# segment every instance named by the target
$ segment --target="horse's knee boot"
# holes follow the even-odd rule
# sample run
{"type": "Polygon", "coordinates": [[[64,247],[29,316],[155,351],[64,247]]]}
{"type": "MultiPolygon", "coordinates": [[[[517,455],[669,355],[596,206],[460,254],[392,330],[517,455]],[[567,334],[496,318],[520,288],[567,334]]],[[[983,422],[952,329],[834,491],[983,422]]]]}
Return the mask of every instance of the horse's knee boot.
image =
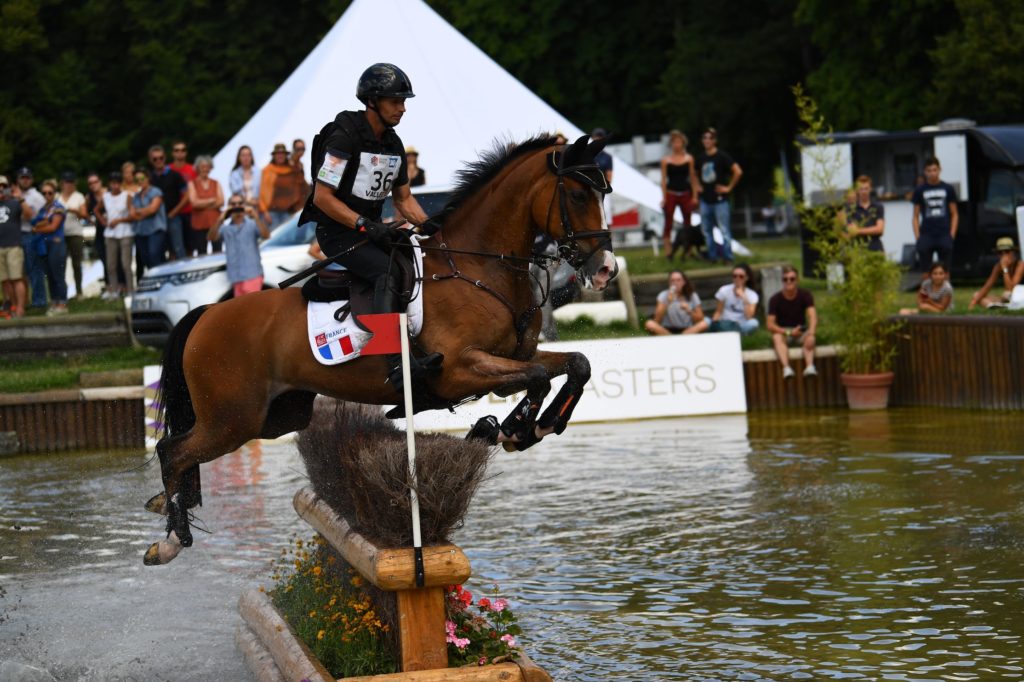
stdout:
{"type": "Polygon", "coordinates": [[[574,409],[582,395],[582,390],[573,388],[568,381],[562,388],[548,407],[540,417],[537,424],[541,429],[553,428],[555,434],[561,434],[565,429],[574,409]]]}
{"type": "Polygon", "coordinates": [[[500,428],[501,432],[508,438],[523,441],[532,435],[537,416],[541,406],[540,402],[534,402],[528,396],[523,398],[513,411],[503,421],[500,428]]]}
{"type": "Polygon", "coordinates": [[[190,529],[188,514],[187,510],[183,505],[179,493],[175,493],[167,502],[167,507],[168,513],[166,530],[169,538],[172,532],[177,536],[178,541],[182,547],[190,547],[193,543],[193,538],[190,529]]]}
{"type": "Polygon", "coordinates": [[[500,428],[496,417],[489,415],[478,420],[467,434],[465,440],[483,440],[491,445],[496,445],[498,441],[498,437],[500,432],[500,428]]]}

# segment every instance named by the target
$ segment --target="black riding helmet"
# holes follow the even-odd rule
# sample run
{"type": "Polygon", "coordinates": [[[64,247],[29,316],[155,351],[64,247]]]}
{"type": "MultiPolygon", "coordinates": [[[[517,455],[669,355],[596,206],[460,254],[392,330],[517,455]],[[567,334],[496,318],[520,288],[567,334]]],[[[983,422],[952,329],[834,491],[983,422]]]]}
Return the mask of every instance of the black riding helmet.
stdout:
{"type": "Polygon", "coordinates": [[[360,77],[358,82],[356,96],[365,106],[370,99],[380,97],[409,98],[415,97],[410,80],[403,70],[393,64],[385,63],[376,63],[366,69],[360,77]]]}

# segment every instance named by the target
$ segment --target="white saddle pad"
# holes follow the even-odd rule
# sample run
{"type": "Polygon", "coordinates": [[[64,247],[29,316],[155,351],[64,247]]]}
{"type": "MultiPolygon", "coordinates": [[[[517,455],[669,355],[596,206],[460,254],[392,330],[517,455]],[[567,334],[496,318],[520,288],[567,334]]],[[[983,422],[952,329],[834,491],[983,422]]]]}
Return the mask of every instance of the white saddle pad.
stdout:
{"type": "MultiPolygon", "coordinates": [[[[350,314],[340,323],[335,317],[335,312],[349,303],[345,299],[326,303],[318,302],[307,302],[307,327],[311,350],[317,361],[325,365],[336,365],[359,357],[362,349],[373,335],[362,330],[350,314]]],[[[413,298],[407,309],[409,331],[411,336],[416,337],[422,329],[423,317],[422,277],[423,251],[417,247],[413,249],[415,271],[417,275],[413,290],[413,298]]],[[[412,238],[415,245],[425,238],[415,234],[412,238]]]]}

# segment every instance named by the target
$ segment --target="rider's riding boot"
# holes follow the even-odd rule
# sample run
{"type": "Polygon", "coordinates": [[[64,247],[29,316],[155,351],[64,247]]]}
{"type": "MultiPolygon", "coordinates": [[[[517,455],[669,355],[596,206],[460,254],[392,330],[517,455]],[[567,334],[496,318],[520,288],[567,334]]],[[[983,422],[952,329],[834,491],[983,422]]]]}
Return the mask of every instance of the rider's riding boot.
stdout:
{"type": "MultiPolygon", "coordinates": [[[[395,313],[400,311],[399,298],[395,287],[389,285],[389,278],[385,276],[378,279],[375,284],[373,309],[375,313],[395,313]]],[[[435,376],[440,372],[443,356],[439,353],[431,353],[421,358],[417,358],[410,353],[410,375],[414,382],[435,376]]],[[[402,393],[404,389],[401,354],[387,354],[385,358],[389,366],[387,381],[397,392],[402,393]]]]}

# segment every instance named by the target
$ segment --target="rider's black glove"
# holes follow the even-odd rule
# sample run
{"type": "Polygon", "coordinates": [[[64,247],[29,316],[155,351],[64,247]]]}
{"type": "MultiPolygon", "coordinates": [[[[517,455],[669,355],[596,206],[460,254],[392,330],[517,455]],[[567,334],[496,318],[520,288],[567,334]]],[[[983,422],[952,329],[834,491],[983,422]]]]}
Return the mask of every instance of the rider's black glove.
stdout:
{"type": "Polygon", "coordinates": [[[390,250],[393,244],[399,236],[398,228],[360,216],[356,222],[356,227],[366,233],[368,239],[375,245],[384,250],[390,250]]]}

